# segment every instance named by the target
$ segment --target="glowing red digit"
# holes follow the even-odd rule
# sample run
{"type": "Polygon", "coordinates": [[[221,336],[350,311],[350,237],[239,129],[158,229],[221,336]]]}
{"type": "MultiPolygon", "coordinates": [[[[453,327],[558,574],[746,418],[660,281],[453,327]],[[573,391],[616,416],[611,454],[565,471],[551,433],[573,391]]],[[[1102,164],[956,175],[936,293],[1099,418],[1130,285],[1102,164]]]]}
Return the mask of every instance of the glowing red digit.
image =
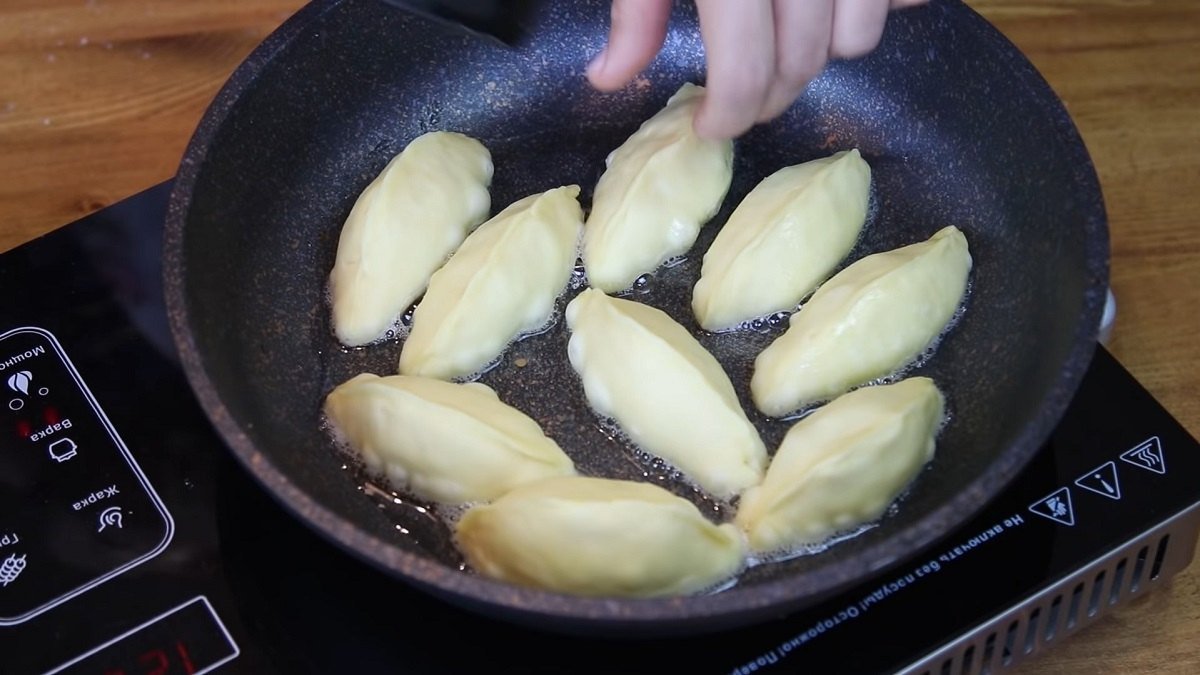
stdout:
{"type": "Polygon", "coordinates": [[[196,671],[189,654],[184,643],[180,640],[175,643],[176,650],[180,657],[186,675],[193,675],[196,671]]]}

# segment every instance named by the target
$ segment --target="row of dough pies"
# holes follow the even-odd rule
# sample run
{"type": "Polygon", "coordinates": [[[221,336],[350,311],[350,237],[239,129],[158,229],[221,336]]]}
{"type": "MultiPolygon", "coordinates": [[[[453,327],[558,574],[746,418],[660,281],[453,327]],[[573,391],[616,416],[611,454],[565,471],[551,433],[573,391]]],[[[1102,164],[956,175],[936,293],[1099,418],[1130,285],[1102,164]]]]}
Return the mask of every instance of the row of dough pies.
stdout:
{"type": "Polygon", "coordinates": [[[738,206],[706,252],[692,307],[705,330],[725,330],[749,319],[793,308],[819,286],[782,335],[757,357],[751,387],[756,407],[773,417],[833,399],[793,425],[771,459],[722,368],[687,329],[656,308],[616,296],[640,276],[688,250],[725,197],[732,175],[732,144],[695,137],[690,122],[704,89],[687,83],[609,157],[586,223],[573,184],[525,197],[482,224],[490,208],[491,155],[480,143],[460,134],[434,131],[411,142],[361,194],[343,228],[330,282],[335,333],[347,346],[377,342],[422,292],[394,375],[361,374],[336,387],[326,398],[325,413],[336,435],[395,486],[433,502],[470,506],[455,525],[456,541],[474,571],[517,584],[589,596],[662,596],[713,589],[753,561],[823,540],[879,517],[932,456],[944,406],[943,395],[929,378],[913,377],[889,385],[860,386],[899,369],[929,347],[950,321],[965,294],[971,261],[963,233],[949,226],[922,242],[864,257],[829,278],[850,251],[866,219],[871,169],[855,150],[779,170],[762,181],[738,206]],[[651,484],[579,475],[567,453],[532,420],[480,382],[460,383],[500,356],[509,343],[549,320],[580,256],[591,286],[568,304],[569,358],[593,410],[617,423],[641,449],[666,460],[708,494],[739,503],[733,522],[714,524],[689,502],[651,484]]]}

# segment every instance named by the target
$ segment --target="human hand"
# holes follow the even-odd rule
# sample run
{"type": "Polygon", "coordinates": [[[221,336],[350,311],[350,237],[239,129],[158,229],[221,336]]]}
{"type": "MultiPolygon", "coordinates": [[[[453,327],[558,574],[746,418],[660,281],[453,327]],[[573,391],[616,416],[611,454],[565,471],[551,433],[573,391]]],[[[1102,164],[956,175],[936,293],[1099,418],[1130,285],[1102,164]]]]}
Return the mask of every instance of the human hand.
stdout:
{"type": "MultiPolygon", "coordinates": [[[[707,65],[706,95],[693,123],[698,134],[711,138],[731,138],[743,133],[756,123],[770,120],[784,112],[831,59],[861,57],[878,46],[889,10],[923,4],[928,0],[696,0],[707,65]]],[[[673,0],[613,0],[611,27],[607,47],[588,65],[587,74],[592,85],[605,92],[622,88],[650,63],[664,43],[673,0]]]]}

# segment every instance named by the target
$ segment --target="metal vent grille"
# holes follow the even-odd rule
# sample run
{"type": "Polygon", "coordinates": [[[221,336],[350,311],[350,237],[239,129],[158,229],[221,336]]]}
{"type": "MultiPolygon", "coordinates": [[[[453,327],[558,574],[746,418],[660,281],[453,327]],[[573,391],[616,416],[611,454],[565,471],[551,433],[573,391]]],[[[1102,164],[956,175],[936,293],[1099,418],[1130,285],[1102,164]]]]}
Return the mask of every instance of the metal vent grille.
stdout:
{"type": "Polygon", "coordinates": [[[985,675],[1008,669],[1094,621],[1108,609],[1160,585],[1190,564],[1200,530],[1200,504],[1152,529],[972,631],[901,671],[913,675],[985,675]]]}

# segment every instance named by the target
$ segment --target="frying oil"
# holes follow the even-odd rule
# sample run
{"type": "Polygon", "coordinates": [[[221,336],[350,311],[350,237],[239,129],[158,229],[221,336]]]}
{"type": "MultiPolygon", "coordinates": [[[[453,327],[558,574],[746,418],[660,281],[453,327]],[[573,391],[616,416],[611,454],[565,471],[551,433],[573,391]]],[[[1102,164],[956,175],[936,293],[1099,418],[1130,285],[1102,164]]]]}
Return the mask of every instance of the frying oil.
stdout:
{"type": "Polygon", "coordinates": [[[753,332],[763,334],[770,334],[777,328],[785,324],[790,315],[790,312],[777,312],[751,319],[742,322],[731,328],[714,331],[719,333],[730,332],[736,333],[741,332],[753,332]]]}

